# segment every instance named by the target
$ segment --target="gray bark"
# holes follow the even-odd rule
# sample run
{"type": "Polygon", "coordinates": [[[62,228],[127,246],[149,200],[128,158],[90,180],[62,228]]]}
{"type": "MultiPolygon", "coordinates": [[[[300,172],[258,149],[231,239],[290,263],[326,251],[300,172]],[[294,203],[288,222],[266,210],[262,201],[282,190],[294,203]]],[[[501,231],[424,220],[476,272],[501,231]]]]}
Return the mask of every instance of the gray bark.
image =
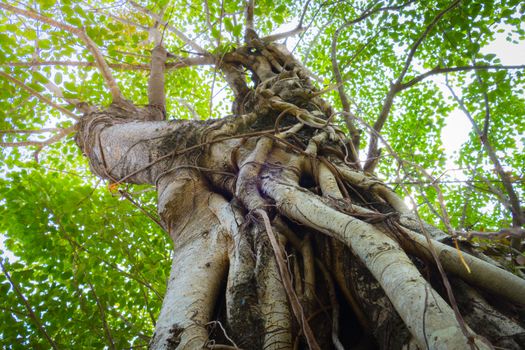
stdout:
{"type": "Polygon", "coordinates": [[[261,43],[254,39],[254,50],[244,47],[224,57],[224,73],[236,94],[235,115],[212,121],[161,121],[156,107],[164,101],[156,99],[163,84],[151,84],[150,106],[140,108],[124,100],[104,110],[93,111],[82,118],[76,141],[88,158],[94,173],[115,183],[145,183],[157,186],[159,215],[174,244],[174,258],[166,295],[151,344],[152,349],[236,348],[265,349],[380,347],[384,349],[421,348],[443,349],[490,348],[489,342],[517,347],[524,343],[523,319],[516,321],[515,315],[525,303],[525,281],[465,252],[465,259],[474,271],[471,275],[463,271],[456,251],[438,242],[444,238],[443,233],[415,220],[398,197],[386,186],[345,161],[343,135],[329,119],[333,114],[333,108],[317,95],[305,69],[281,46],[261,43]],[[466,324],[451,310],[455,303],[446,297],[429,250],[431,246],[439,253],[440,263],[459,280],[453,284],[459,291],[458,305],[465,315],[466,324]],[[235,68],[242,66],[253,72],[256,86],[251,90],[235,68]],[[480,326],[486,315],[494,325],[499,318],[502,337],[480,326]],[[521,306],[497,305],[491,302],[496,295],[521,306]],[[279,244],[269,244],[277,237],[279,244]],[[262,219],[272,220],[269,226],[262,219]]]}

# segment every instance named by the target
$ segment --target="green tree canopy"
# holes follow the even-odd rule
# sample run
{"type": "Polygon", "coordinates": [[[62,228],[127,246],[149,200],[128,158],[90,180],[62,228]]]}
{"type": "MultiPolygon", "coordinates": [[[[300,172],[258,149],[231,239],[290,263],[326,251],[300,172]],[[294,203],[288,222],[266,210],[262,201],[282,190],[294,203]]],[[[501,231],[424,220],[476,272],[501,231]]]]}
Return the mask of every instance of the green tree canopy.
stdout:
{"type": "MultiPolygon", "coordinates": [[[[221,73],[210,62],[220,61],[225,54],[242,45],[246,18],[242,1],[83,1],[38,1],[0,2],[0,160],[4,175],[0,177],[0,233],[2,241],[0,285],[0,345],[4,348],[123,348],[147,346],[162,302],[170,265],[171,243],[157,217],[153,186],[106,184],[97,179],[72,139],[85,104],[107,106],[112,98],[107,77],[100,73],[98,55],[106,61],[124,97],[138,105],[146,105],[150,58],[156,37],[160,36],[171,55],[166,66],[167,119],[214,119],[230,114],[233,95],[221,73]]],[[[383,180],[415,207],[423,218],[450,233],[462,234],[520,275],[525,262],[520,244],[511,245],[511,234],[523,235],[520,201],[525,196],[525,130],[525,62],[509,65],[489,45],[498,39],[522,48],[525,41],[525,4],[519,0],[427,1],[307,1],[255,0],[254,25],[262,39],[284,41],[312,73],[318,88],[339,113],[332,117],[351,137],[360,138],[360,158],[383,180]],[[454,154],[448,154],[443,133],[446,124],[455,125],[459,119],[468,122],[468,138],[454,154]],[[502,234],[486,234],[506,229],[502,234]]]]}

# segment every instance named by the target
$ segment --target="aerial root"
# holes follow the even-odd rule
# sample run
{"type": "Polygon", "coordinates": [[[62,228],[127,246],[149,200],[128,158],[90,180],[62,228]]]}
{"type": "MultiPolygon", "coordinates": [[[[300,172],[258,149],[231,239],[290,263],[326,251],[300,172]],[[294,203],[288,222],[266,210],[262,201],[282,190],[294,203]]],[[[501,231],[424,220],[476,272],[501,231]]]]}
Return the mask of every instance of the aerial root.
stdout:
{"type": "Polygon", "coordinates": [[[271,244],[275,257],[282,283],[285,289],[293,312],[300,325],[310,349],[316,350],[320,348],[309,325],[299,299],[294,290],[289,272],[283,251],[280,247],[273,232],[269,218],[266,212],[260,209],[254,211],[261,216],[271,244]]]}
{"type": "Polygon", "coordinates": [[[332,312],[332,319],[331,336],[334,347],[338,350],[345,350],[339,338],[339,304],[337,300],[334,284],[333,280],[329,272],[320,259],[316,259],[316,263],[318,267],[321,271],[324,278],[325,279],[330,301],[332,312]]]}
{"type": "MultiPolygon", "coordinates": [[[[315,258],[313,254],[312,243],[308,234],[301,240],[289,227],[279,215],[273,221],[273,226],[281,233],[285,236],[295,250],[301,253],[303,263],[304,289],[308,291],[304,295],[301,299],[303,308],[307,314],[312,315],[315,301],[315,286],[316,281],[314,263],[321,272],[325,280],[331,305],[332,315],[332,332],[331,336],[335,349],[342,349],[342,345],[339,339],[339,307],[335,292],[335,283],[330,273],[321,260],[315,258]]],[[[365,330],[369,327],[366,318],[352,296],[351,295],[349,304],[354,306],[353,308],[356,313],[359,320],[365,330]]],[[[296,282],[295,289],[297,293],[298,290],[302,291],[303,285],[300,280],[296,282]]],[[[297,268],[294,272],[296,277],[300,278],[301,274],[297,268]]],[[[340,287],[344,288],[349,296],[350,294],[344,282],[340,287]]]]}
{"type": "Polygon", "coordinates": [[[237,164],[239,171],[237,179],[235,194],[243,203],[247,209],[252,210],[259,208],[265,208],[267,205],[266,201],[259,195],[257,180],[262,167],[266,160],[272,148],[273,142],[271,138],[263,137],[258,140],[255,148],[248,157],[237,164]]]}
{"type": "MultiPolygon", "coordinates": [[[[471,271],[470,273],[466,270],[456,249],[442,243],[433,240],[432,244],[438,255],[440,261],[446,270],[460,277],[466,281],[489,291],[497,295],[501,295],[509,300],[525,306],[525,281],[509,272],[495,266],[471,255],[466,253],[462,254],[464,260],[469,267],[471,271]]],[[[409,229],[403,229],[411,241],[403,244],[406,250],[410,253],[424,258],[430,261],[432,259],[428,243],[424,236],[409,229]]]]}
{"type": "Polygon", "coordinates": [[[371,334],[371,328],[369,320],[365,315],[362,307],[357,301],[353,291],[347,285],[352,282],[348,280],[345,274],[344,264],[343,263],[344,259],[342,246],[337,241],[333,241],[332,247],[333,251],[333,271],[334,277],[346,301],[352,310],[360,325],[364,331],[364,333],[371,334]]]}
{"type": "Polygon", "coordinates": [[[316,280],[314,263],[315,263],[311,241],[308,235],[301,240],[289,227],[279,215],[273,220],[273,224],[277,231],[283,234],[296,250],[301,254],[304,278],[301,280],[301,274],[298,270],[297,275],[299,279],[296,284],[295,291],[300,290],[302,293],[301,303],[305,309],[307,313],[312,310],[315,300],[315,290],[316,280]]]}
{"type": "MultiPolygon", "coordinates": [[[[419,346],[432,348],[446,344],[452,348],[464,348],[469,346],[471,339],[465,338],[450,306],[439,296],[422,276],[402,249],[399,244],[373,225],[368,224],[336,210],[328,206],[315,195],[292,183],[286,184],[281,174],[278,179],[272,177],[270,172],[263,177],[262,186],[264,194],[275,200],[279,212],[294,220],[342,241],[355,252],[378,281],[401,317],[416,339],[419,346]],[[423,318],[425,327],[420,323],[423,318]]],[[[480,349],[488,348],[482,341],[473,340],[480,349]]]]}
{"type": "Polygon", "coordinates": [[[337,199],[343,199],[343,194],[341,193],[341,189],[344,189],[344,186],[340,185],[340,181],[338,181],[332,170],[330,166],[327,162],[321,162],[317,168],[318,172],[317,176],[320,187],[323,195],[326,196],[337,199]]]}
{"type": "MultiPolygon", "coordinates": [[[[288,300],[276,264],[272,251],[268,244],[268,239],[263,227],[254,220],[249,215],[245,217],[234,201],[229,203],[222,199],[214,204],[210,201],[210,208],[221,223],[230,232],[231,242],[228,249],[230,265],[226,289],[226,313],[227,325],[234,336],[232,340],[233,344],[242,348],[289,349],[292,345],[291,321],[288,300]],[[248,309],[244,305],[251,305],[248,309]]],[[[211,348],[217,348],[216,344],[211,348]]]]}
{"type": "Polygon", "coordinates": [[[264,338],[263,349],[273,350],[284,349],[290,349],[292,345],[292,332],[291,315],[287,295],[286,284],[283,284],[278,264],[275,254],[284,252],[285,238],[276,232],[277,237],[273,237],[277,243],[279,252],[272,252],[272,245],[267,243],[273,239],[267,236],[274,233],[265,232],[265,228],[261,225],[257,225],[258,234],[256,240],[256,273],[258,298],[261,316],[263,320],[263,326],[265,331],[264,338]]]}
{"type": "Polygon", "coordinates": [[[261,348],[260,336],[263,332],[258,304],[257,287],[255,273],[256,262],[253,250],[253,235],[249,226],[244,221],[244,215],[234,201],[221,206],[219,210],[213,210],[219,219],[228,229],[231,236],[231,243],[228,248],[229,268],[226,289],[226,321],[235,341],[240,347],[251,346],[261,348]],[[248,309],[243,305],[251,305],[248,309]]]}
{"type": "Polygon", "coordinates": [[[407,213],[409,212],[409,210],[401,198],[394,192],[378,180],[368,176],[361,172],[351,170],[350,168],[342,166],[336,166],[337,170],[344,178],[347,181],[354,186],[366,190],[368,190],[378,195],[388,203],[400,214],[407,213]]]}

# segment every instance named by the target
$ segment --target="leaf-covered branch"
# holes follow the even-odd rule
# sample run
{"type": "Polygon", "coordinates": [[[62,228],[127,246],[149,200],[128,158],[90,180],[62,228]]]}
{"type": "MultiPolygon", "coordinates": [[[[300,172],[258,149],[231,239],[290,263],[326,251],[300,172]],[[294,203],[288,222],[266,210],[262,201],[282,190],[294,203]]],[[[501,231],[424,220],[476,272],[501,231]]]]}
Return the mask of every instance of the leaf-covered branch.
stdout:
{"type": "MultiPolygon", "coordinates": [[[[439,12],[427,26],[423,32],[412,45],[406,58],[401,72],[395,82],[391,84],[380,113],[373,126],[375,131],[380,132],[387,119],[393,104],[394,98],[399,91],[399,86],[402,82],[411,64],[417,50],[421,44],[436,25],[445,15],[461,3],[461,0],[455,0],[448,6],[439,12]]],[[[378,140],[376,135],[372,133],[370,140],[367,156],[367,160],[364,167],[365,171],[372,172],[377,164],[377,159],[380,155],[378,151],[378,140]]]]}
{"type": "MultiPolygon", "coordinates": [[[[9,142],[0,142],[0,146],[5,147],[17,147],[36,146],[40,149],[46,146],[57,142],[77,130],[78,126],[79,125],[75,124],[71,126],[63,129],[55,129],[59,132],[46,140],[40,141],[31,141],[9,142]]],[[[25,130],[17,130],[12,133],[25,133],[25,130]]],[[[32,131],[28,133],[39,133],[39,131],[32,131]]],[[[9,134],[9,131],[5,132],[9,134]]]]}
{"type": "Polygon", "coordinates": [[[473,65],[469,66],[447,67],[437,67],[431,70],[421,74],[416,77],[405,83],[401,83],[397,88],[397,92],[404,90],[413,86],[418,83],[427,78],[435,75],[453,72],[471,71],[488,70],[525,70],[525,65],[473,65]]]}
{"type": "Polygon", "coordinates": [[[73,34],[83,41],[86,46],[93,56],[102,75],[109,89],[113,99],[113,102],[117,103],[125,100],[110,70],[108,65],[98,47],[88,35],[84,29],[77,28],[61,23],[34,11],[20,9],[10,5],[0,3],[0,7],[6,10],[47,24],[73,34]]]}
{"type": "Polygon", "coordinates": [[[49,334],[43,324],[39,316],[35,312],[33,308],[28,300],[24,295],[17,282],[14,280],[2,261],[0,258],[0,267],[9,282],[13,288],[17,296],[21,301],[28,313],[29,317],[37,328],[48,342],[50,346],[54,349],[58,349],[58,345],[49,334]]]}
{"type": "Polygon", "coordinates": [[[1,76],[14,83],[32,95],[36,97],[42,102],[50,106],[63,113],[72,119],[79,120],[79,118],[72,112],[57,104],[41,94],[37,91],[26,85],[22,82],[15,78],[3,72],[0,72],[0,76],[1,76]]]}
{"type": "Polygon", "coordinates": [[[205,50],[193,40],[188,37],[181,31],[171,25],[167,22],[163,20],[161,16],[142,6],[136,2],[132,0],[127,0],[131,5],[139,11],[148,15],[157,21],[162,25],[166,27],[169,31],[173,32],[178,38],[197,52],[197,53],[204,54],[207,52],[205,50]]]}

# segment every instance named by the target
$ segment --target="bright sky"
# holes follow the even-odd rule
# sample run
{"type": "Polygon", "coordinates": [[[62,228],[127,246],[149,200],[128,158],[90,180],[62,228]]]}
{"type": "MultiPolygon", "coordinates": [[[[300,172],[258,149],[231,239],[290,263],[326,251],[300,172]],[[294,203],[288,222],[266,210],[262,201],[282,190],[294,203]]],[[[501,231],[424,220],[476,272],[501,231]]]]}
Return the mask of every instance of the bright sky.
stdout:
{"type": "MultiPolygon", "coordinates": [[[[447,166],[448,170],[455,167],[450,159],[454,152],[458,151],[463,143],[467,140],[468,134],[471,128],[471,124],[462,112],[457,109],[448,116],[442,132],[442,141],[449,159],[447,166]]],[[[494,41],[480,51],[484,54],[495,53],[500,59],[502,65],[521,65],[525,64],[525,41],[517,45],[507,41],[505,33],[497,33],[494,41]]],[[[433,80],[438,82],[442,88],[443,94],[448,97],[450,93],[444,84],[444,80],[441,76],[433,80]]],[[[455,176],[460,177],[460,173],[456,172],[455,176]]]]}

